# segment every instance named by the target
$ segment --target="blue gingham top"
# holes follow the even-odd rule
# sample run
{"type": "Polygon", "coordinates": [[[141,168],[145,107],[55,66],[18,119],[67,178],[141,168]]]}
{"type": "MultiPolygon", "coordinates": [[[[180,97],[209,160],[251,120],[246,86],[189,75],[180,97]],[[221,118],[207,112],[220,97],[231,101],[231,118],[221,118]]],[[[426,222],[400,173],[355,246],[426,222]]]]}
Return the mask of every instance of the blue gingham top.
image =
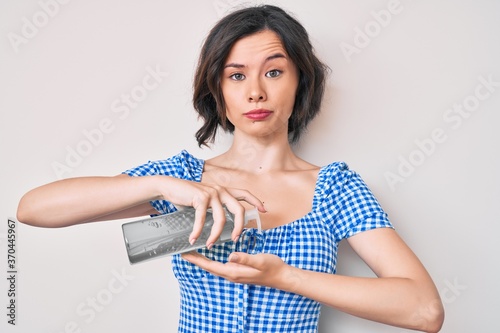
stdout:
{"type": "MultiPolygon", "coordinates": [[[[320,309],[320,303],[302,296],[263,286],[233,283],[209,273],[175,255],[172,259],[173,272],[180,284],[181,306],[178,332],[302,332],[317,332],[320,309]]],[[[317,179],[311,211],[301,218],[284,225],[263,231],[264,239],[262,252],[278,255],[288,264],[303,269],[320,272],[335,273],[339,241],[360,232],[376,228],[392,226],[376,199],[358,174],[351,170],[342,162],[335,162],[321,168],[317,179]]],[[[204,161],[196,158],[186,151],[165,160],[152,161],[124,172],[132,176],[167,175],[193,181],[201,181],[204,161]]],[[[235,249],[231,241],[223,244],[216,245],[209,251],[205,249],[198,250],[210,259],[227,263],[228,256],[235,249]]],[[[157,200],[150,203],[161,214],[176,211],[175,205],[167,201],[157,200]]]]}

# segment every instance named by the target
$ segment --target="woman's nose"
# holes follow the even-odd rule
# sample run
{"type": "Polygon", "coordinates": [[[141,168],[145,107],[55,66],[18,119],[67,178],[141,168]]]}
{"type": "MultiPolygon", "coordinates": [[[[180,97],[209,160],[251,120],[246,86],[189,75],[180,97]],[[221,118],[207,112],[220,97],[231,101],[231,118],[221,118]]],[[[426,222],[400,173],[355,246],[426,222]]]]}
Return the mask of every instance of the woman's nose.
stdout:
{"type": "Polygon", "coordinates": [[[248,96],[248,101],[251,102],[257,102],[266,100],[267,98],[265,91],[260,81],[261,80],[255,79],[257,80],[253,80],[250,84],[248,96]]]}

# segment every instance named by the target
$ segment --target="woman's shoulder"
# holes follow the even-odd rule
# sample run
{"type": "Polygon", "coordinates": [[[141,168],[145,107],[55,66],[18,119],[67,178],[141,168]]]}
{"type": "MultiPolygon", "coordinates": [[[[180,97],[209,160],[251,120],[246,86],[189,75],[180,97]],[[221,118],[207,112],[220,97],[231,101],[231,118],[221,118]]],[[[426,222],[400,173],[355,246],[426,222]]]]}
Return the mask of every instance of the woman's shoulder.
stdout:
{"type": "Polygon", "coordinates": [[[128,170],[123,173],[135,176],[156,175],[168,175],[185,179],[196,179],[201,178],[202,169],[203,171],[204,160],[196,157],[186,150],[183,150],[178,153],[164,159],[151,160],[144,164],[128,170]]]}
{"type": "Polygon", "coordinates": [[[149,161],[149,163],[152,163],[163,166],[186,166],[190,165],[194,166],[201,165],[205,162],[203,159],[198,158],[186,150],[182,150],[178,153],[170,156],[163,159],[149,161]]]}
{"type": "Polygon", "coordinates": [[[327,181],[331,182],[333,180],[344,178],[354,172],[349,168],[347,163],[343,161],[335,161],[328,164],[324,165],[320,168],[319,177],[318,175],[319,180],[327,181]]]}
{"type": "Polygon", "coordinates": [[[177,154],[171,157],[180,163],[184,163],[196,165],[200,165],[204,164],[204,160],[195,156],[186,150],[184,149],[177,154]]]}
{"type": "Polygon", "coordinates": [[[166,159],[161,161],[157,161],[158,167],[165,169],[175,169],[179,174],[179,178],[199,178],[203,170],[204,160],[196,157],[192,154],[186,150],[181,150],[180,152],[166,159]]]}
{"type": "Polygon", "coordinates": [[[342,161],[335,161],[321,167],[318,177],[317,183],[317,187],[320,192],[324,195],[328,196],[334,194],[338,194],[345,189],[347,185],[353,177],[355,178],[359,177],[355,171],[351,170],[346,162],[342,161]]]}
{"type": "Polygon", "coordinates": [[[348,171],[350,170],[348,165],[346,162],[342,161],[334,161],[321,167],[322,170],[324,170],[324,172],[331,173],[339,172],[348,171]]]}

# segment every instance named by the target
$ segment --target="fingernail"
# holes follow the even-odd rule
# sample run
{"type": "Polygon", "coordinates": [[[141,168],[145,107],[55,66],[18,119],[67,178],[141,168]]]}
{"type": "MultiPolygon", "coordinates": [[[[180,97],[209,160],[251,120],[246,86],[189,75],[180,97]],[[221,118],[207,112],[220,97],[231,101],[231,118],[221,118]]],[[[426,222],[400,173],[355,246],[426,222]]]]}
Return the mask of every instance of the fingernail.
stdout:
{"type": "Polygon", "coordinates": [[[234,262],[238,260],[238,255],[233,253],[234,254],[232,254],[229,256],[229,260],[230,262],[234,262]]]}
{"type": "Polygon", "coordinates": [[[233,240],[234,243],[237,243],[239,239],[240,236],[238,236],[240,235],[236,236],[233,240]]]}
{"type": "Polygon", "coordinates": [[[214,243],[211,243],[207,245],[207,249],[209,250],[213,247],[214,243]]]}
{"type": "Polygon", "coordinates": [[[189,242],[192,246],[196,241],[198,239],[195,238],[193,238],[189,240],[189,242]]]}

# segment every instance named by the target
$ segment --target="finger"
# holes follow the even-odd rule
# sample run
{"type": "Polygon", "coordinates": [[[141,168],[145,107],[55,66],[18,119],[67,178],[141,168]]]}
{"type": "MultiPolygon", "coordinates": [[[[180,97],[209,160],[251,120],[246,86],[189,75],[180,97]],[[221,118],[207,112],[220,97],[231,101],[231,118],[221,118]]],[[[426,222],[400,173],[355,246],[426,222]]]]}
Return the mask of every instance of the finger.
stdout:
{"type": "Polygon", "coordinates": [[[242,265],[250,266],[253,267],[252,262],[253,257],[255,257],[255,255],[250,255],[246,253],[242,252],[234,252],[232,253],[231,253],[228,259],[229,262],[236,263],[242,265]]]}
{"type": "Polygon", "coordinates": [[[231,239],[236,242],[238,238],[241,234],[244,227],[244,221],[245,209],[234,197],[230,196],[227,201],[226,204],[227,209],[233,214],[234,218],[234,225],[233,230],[231,235],[231,239]]]}
{"type": "Polygon", "coordinates": [[[232,188],[227,188],[227,190],[236,200],[240,201],[244,201],[257,208],[260,212],[264,213],[267,212],[262,201],[248,191],[247,190],[232,188]]]}
{"type": "Polygon", "coordinates": [[[192,231],[189,237],[189,241],[192,246],[200,236],[205,222],[207,209],[208,209],[208,203],[202,203],[204,202],[200,203],[195,207],[193,205],[193,208],[195,208],[195,220],[194,222],[192,231]]]}
{"type": "Polygon", "coordinates": [[[213,245],[219,238],[226,222],[226,213],[220,198],[220,192],[224,190],[218,186],[214,188],[217,191],[212,196],[210,205],[212,209],[213,224],[210,235],[206,243],[208,249],[210,249],[213,245]]]}
{"type": "Polygon", "coordinates": [[[230,281],[240,283],[251,283],[256,282],[255,278],[260,272],[251,267],[232,262],[224,263],[212,260],[195,251],[182,254],[182,258],[206,271],[210,273],[224,278],[230,281]]]}
{"type": "Polygon", "coordinates": [[[220,262],[214,261],[195,251],[185,253],[181,254],[182,258],[206,271],[219,276],[226,277],[231,270],[229,267],[220,262]]]}
{"type": "Polygon", "coordinates": [[[250,254],[242,252],[232,252],[227,260],[231,263],[242,265],[253,269],[258,271],[262,271],[266,269],[266,266],[268,266],[273,262],[269,261],[266,265],[266,255],[269,259],[270,254],[250,254]]]}
{"type": "Polygon", "coordinates": [[[186,252],[181,254],[181,257],[186,260],[194,264],[203,260],[210,260],[198,252],[196,251],[189,251],[191,252],[186,252]]]}

